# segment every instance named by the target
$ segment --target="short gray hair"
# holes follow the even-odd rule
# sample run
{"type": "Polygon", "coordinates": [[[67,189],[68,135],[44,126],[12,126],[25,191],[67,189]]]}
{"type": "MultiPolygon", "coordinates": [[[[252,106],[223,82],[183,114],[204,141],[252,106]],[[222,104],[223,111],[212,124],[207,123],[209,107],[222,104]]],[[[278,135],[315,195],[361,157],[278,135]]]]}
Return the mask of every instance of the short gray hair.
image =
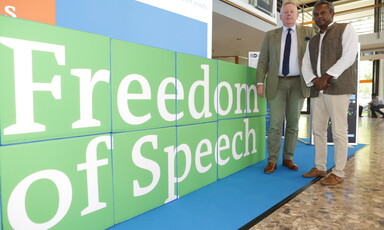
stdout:
{"type": "Polygon", "coordinates": [[[286,5],[292,4],[292,5],[296,6],[297,9],[297,5],[293,2],[289,1],[287,1],[283,3],[281,7],[281,9],[286,5]]]}
{"type": "Polygon", "coordinates": [[[313,11],[313,15],[314,14],[315,8],[320,5],[326,4],[328,6],[329,10],[330,13],[334,13],[334,7],[332,3],[325,0],[319,0],[319,1],[315,3],[313,11]]]}

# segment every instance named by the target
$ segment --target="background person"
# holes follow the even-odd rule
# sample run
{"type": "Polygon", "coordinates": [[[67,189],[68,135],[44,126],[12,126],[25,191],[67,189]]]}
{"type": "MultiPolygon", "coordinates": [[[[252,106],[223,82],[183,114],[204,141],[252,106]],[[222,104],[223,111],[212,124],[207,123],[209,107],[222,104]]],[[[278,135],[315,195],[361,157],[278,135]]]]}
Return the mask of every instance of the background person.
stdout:
{"type": "Polygon", "coordinates": [[[373,101],[369,102],[369,106],[371,111],[371,117],[373,118],[377,118],[377,116],[376,112],[382,115],[381,119],[382,118],[384,118],[384,112],[383,112],[379,109],[384,108],[384,101],[378,96],[374,93],[371,94],[372,98],[372,100],[373,101]]]}

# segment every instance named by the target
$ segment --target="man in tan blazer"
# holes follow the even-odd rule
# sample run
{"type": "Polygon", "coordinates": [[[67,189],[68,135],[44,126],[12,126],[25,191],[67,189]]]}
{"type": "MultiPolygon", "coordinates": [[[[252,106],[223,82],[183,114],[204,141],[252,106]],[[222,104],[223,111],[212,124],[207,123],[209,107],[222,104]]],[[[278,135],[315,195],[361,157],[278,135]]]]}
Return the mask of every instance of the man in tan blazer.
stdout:
{"type": "Polygon", "coordinates": [[[279,159],[283,124],[286,119],[284,146],[283,151],[283,165],[292,170],[298,170],[298,166],[292,161],[298,137],[298,124],[302,107],[305,98],[309,96],[309,90],[304,81],[301,72],[302,59],[306,48],[307,43],[315,34],[314,28],[300,26],[296,24],[298,17],[297,6],[291,2],[287,2],[282,5],[280,16],[284,26],[274,30],[268,31],[264,39],[258,63],[256,75],[257,81],[257,90],[259,97],[266,95],[270,112],[270,122],[268,132],[268,149],[269,153],[268,164],[264,170],[265,173],[273,173],[277,167],[276,165],[279,159]]]}

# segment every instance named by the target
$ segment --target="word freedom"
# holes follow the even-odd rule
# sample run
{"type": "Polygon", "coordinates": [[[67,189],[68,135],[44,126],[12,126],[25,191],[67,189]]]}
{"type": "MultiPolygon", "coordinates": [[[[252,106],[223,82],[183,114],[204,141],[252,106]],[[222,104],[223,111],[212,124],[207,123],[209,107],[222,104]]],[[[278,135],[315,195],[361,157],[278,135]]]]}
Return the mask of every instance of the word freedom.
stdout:
{"type": "MultiPolygon", "coordinates": [[[[61,99],[61,76],[57,75],[53,76],[51,83],[37,83],[33,81],[32,66],[33,60],[32,53],[37,51],[44,52],[49,52],[53,54],[58,65],[65,65],[65,46],[59,45],[51,44],[4,37],[0,37],[0,43],[12,49],[14,54],[15,84],[15,94],[16,123],[8,127],[4,128],[4,134],[8,135],[39,132],[43,132],[47,129],[44,124],[39,123],[34,120],[33,93],[39,91],[48,91],[57,100],[61,99]]],[[[128,74],[121,82],[118,88],[118,95],[117,100],[118,110],[121,117],[127,124],[136,125],[142,124],[150,120],[152,116],[149,112],[141,116],[136,116],[130,111],[129,102],[132,100],[152,100],[151,87],[148,81],[145,77],[138,74],[128,74]],[[129,93],[128,89],[133,82],[139,83],[142,93],[129,93]]],[[[80,86],[80,109],[79,120],[72,122],[72,128],[79,128],[100,126],[100,121],[93,117],[92,108],[93,97],[92,96],[94,87],[99,83],[110,83],[110,70],[98,70],[92,75],[91,69],[71,69],[71,75],[79,78],[80,86]]],[[[211,117],[212,113],[209,109],[210,98],[209,85],[209,65],[200,65],[204,73],[204,80],[199,80],[194,82],[191,87],[188,96],[189,108],[191,115],[194,119],[198,119],[211,117]],[[201,111],[197,111],[194,98],[198,87],[202,87],[204,91],[204,105],[201,111]]],[[[163,80],[159,86],[156,97],[159,112],[162,118],[167,121],[174,121],[182,118],[184,114],[182,111],[177,114],[173,114],[166,109],[166,100],[185,100],[184,88],[181,82],[177,79],[170,77],[163,80]],[[166,94],[165,90],[170,84],[178,89],[176,94],[166,94]]],[[[218,84],[215,90],[213,103],[216,111],[219,115],[226,115],[232,110],[234,93],[232,88],[228,82],[223,81],[218,84]],[[226,92],[228,103],[227,107],[223,108],[220,102],[223,98],[218,98],[222,90],[226,92]]],[[[258,112],[256,87],[252,84],[249,88],[247,84],[235,84],[236,109],[234,114],[241,114],[251,110],[249,102],[247,105],[247,109],[241,110],[241,96],[242,92],[247,95],[248,102],[253,91],[254,103],[253,112],[258,112]]]]}

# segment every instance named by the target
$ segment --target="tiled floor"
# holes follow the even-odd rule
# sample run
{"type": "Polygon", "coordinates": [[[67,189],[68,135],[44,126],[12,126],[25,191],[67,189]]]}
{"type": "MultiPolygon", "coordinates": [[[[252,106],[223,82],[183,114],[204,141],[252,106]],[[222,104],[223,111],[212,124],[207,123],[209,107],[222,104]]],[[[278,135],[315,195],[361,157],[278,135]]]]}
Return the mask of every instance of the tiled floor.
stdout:
{"type": "MultiPolygon", "coordinates": [[[[384,119],[380,118],[369,118],[366,116],[359,119],[359,137],[358,142],[368,145],[361,149],[348,161],[345,169],[346,177],[343,183],[333,187],[326,187],[317,182],[300,194],[251,228],[251,230],[261,229],[306,230],[314,230],[333,229],[337,230],[384,229],[384,119]]],[[[300,132],[299,136],[308,138],[308,133],[309,116],[303,114],[300,123],[300,132]]]]}

